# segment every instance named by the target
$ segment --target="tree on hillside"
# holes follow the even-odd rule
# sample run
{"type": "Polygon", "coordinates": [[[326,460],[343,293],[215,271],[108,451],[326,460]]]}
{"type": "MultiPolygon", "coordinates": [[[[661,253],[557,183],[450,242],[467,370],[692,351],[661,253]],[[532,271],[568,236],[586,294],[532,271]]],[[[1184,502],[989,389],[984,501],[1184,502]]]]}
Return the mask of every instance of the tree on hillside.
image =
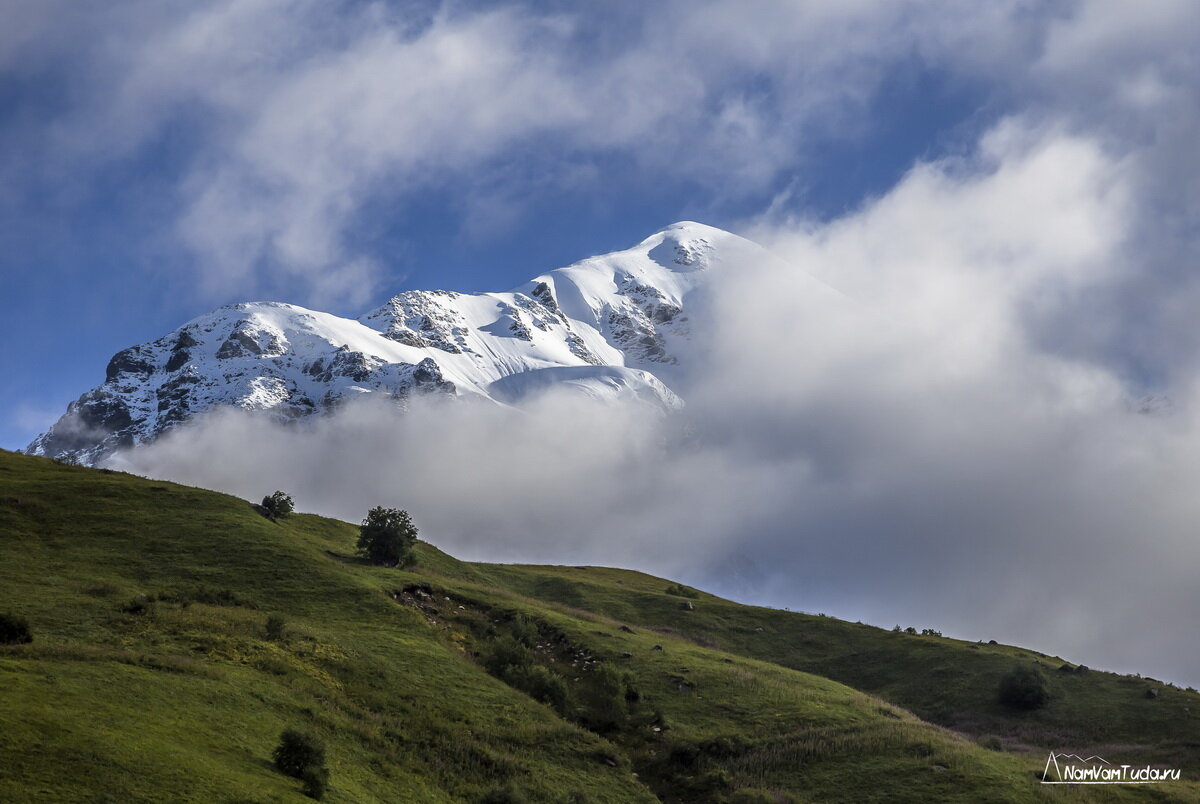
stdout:
{"type": "Polygon", "coordinates": [[[376,507],[371,509],[361,525],[357,546],[359,553],[376,565],[405,567],[414,561],[414,548],[418,532],[407,511],[381,507],[376,507]]]}
{"type": "Polygon", "coordinates": [[[1003,704],[1015,709],[1033,710],[1044,706],[1050,698],[1044,675],[1035,667],[1026,665],[1018,665],[1001,679],[997,692],[998,701],[1003,704]]]}
{"type": "Polygon", "coordinates": [[[26,644],[32,642],[32,636],[28,622],[23,618],[13,614],[0,612],[0,644],[26,644]]]}
{"type": "Polygon", "coordinates": [[[267,517],[273,521],[287,516],[294,511],[293,499],[287,494],[278,490],[263,498],[261,506],[267,517]]]}
{"type": "Polygon", "coordinates": [[[310,797],[319,800],[323,797],[328,785],[329,772],[326,766],[325,751],[323,743],[313,735],[291,729],[281,732],[279,745],[274,749],[272,756],[276,768],[282,773],[301,780],[303,784],[302,791],[310,797]]]}

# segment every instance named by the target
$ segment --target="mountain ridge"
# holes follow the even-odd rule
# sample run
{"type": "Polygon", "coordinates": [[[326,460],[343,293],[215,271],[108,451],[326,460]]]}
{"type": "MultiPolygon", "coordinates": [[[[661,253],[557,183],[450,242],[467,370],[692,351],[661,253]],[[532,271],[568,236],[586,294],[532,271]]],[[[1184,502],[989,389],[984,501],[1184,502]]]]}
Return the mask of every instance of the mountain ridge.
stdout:
{"type": "Polygon", "coordinates": [[[413,396],[429,395],[513,406],[555,387],[601,399],[629,399],[659,411],[678,409],[684,403],[663,376],[676,376],[684,346],[691,337],[687,298],[708,283],[715,268],[773,258],[759,245],[714,227],[684,221],[666,227],[629,248],[592,257],[541,274],[509,291],[468,293],[443,290],[405,290],[357,318],[345,318],[283,302],[267,301],[230,304],[196,317],[158,339],[121,350],[108,362],[103,383],[80,396],[54,425],[30,444],[27,453],[99,464],[116,451],[146,444],[177,426],[219,406],[236,407],[290,421],[335,408],[341,401],[363,394],[384,394],[404,407],[413,396]]]}

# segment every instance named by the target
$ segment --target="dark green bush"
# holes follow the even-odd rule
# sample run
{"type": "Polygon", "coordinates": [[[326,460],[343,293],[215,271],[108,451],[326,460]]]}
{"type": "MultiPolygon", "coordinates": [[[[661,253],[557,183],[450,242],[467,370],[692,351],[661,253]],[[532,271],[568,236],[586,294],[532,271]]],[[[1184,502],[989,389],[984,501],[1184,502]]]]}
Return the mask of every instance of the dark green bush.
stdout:
{"type": "Polygon", "coordinates": [[[606,664],[602,664],[591,673],[585,684],[582,699],[585,708],[584,715],[587,724],[596,730],[605,731],[619,728],[625,724],[628,718],[627,695],[628,689],[625,677],[618,671],[606,664]]]}
{"type": "Polygon", "coordinates": [[[267,639],[274,641],[280,641],[286,636],[286,620],[281,615],[273,614],[267,617],[265,625],[265,632],[267,639]]]}
{"type": "Polygon", "coordinates": [[[225,588],[211,588],[204,585],[192,588],[178,589],[153,595],[150,599],[164,602],[175,603],[185,607],[195,603],[214,606],[228,607],[257,608],[256,604],[242,597],[232,590],[225,588]]]}
{"type": "Polygon", "coordinates": [[[480,800],[481,804],[525,804],[530,801],[526,793],[519,788],[514,783],[511,782],[501,787],[496,788],[483,796],[480,800]]]}
{"type": "Polygon", "coordinates": [[[0,644],[27,644],[32,642],[32,635],[27,620],[14,614],[6,613],[0,613],[0,644]]]}
{"type": "Polygon", "coordinates": [[[792,796],[782,791],[770,791],[752,788],[743,788],[734,791],[728,798],[729,804],[790,804],[797,800],[792,796]]]}
{"type": "Polygon", "coordinates": [[[699,593],[695,590],[680,584],[671,584],[664,590],[666,594],[671,595],[695,599],[699,597],[699,593]]]}
{"type": "Polygon", "coordinates": [[[360,526],[360,533],[357,545],[358,552],[374,564],[384,566],[396,566],[403,567],[411,564],[415,558],[414,549],[418,532],[407,511],[380,507],[376,507],[371,509],[360,526]]]}
{"type": "Polygon", "coordinates": [[[279,745],[275,748],[272,757],[275,765],[280,772],[295,778],[301,778],[305,770],[309,768],[323,769],[325,765],[325,756],[324,745],[315,736],[291,729],[281,732],[279,745]]]}
{"type": "Polygon", "coordinates": [[[323,766],[319,767],[310,765],[303,769],[299,777],[302,783],[302,792],[311,798],[321,800],[326,792],[328,785],[329,771],[323,766]]]}
{"type": "Polygon", "coordinates": [[[121,608],[124,613],[136,615],[144,615],[149,613],[153,610],[155,602],[154,598],[144,594],[139,594],[132,599],[121,608]]]}
{"type": "Polygon", "coordinates": [[[485,668],[493,675],[503,678],[507,675],[530,666],[533,662],[533,654],[525,645],[510,635],[504,635],[491,642],[489,652],[484,661],[485,668]]]}
{"type": "Polygon", "coordinates": [[[261,506],[266,516],[273,521],[290,515],[294,510],[294,506],[292,498],[284,492],[278,490],[263,498],[261,506]]]}
{"type": "Polygon", "coordinates": [[[505,676],[504,680],[531,697],[554,708],[561,713],[565,711],[568,699],[568,688],[564,679],[552,670],[542,666],[529,666],[520,668],[511,668],[505,676]]]}
{"type": "Polygon", "coordinates": [[[536,643],[539,635],[539,631],[536,623],[525,616],[525,615],[518,612],[513,617],[509,625],[509,630],[514,639],[528,647],[532,648],[536,643]]]}
{"type": "Polygon", "coordinates": [[[1018,665],[1001,679],[997,692],[999,702],[1014,709],[1031,710],[1040,708],[1048,702],[1049,694],[1044,676],[1037,668],[1029,665],[1018,665]]]}

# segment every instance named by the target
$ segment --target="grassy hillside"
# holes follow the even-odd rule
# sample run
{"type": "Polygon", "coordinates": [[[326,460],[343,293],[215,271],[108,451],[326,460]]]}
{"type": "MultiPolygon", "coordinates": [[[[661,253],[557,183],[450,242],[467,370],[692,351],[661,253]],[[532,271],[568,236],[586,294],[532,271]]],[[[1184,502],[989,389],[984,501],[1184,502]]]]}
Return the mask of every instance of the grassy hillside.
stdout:
{"type": "Polygon", "coordinates": [[[418,565],[408,572],[370,567],[352,555],[356,527],[306,514],[271,523],[240,499],[171,484],[0,452],[0,610],[27,618],[35,638],[31,644],[0,646],[0,801],[305,801],[298,782],[275,771],[270,757],[281,730],[294,727],[317,735],[327,744],[331,782],[325,801],[981,801],[1200,800],[1194,781],[1149,787],[1047,788],[1036,781],[1048,748],[1109,751],[1118,759],[1170,761],[1197,779],[1200,698],[1191,693],[1098,672],[1058,673],[1061,662],[1010,647],[895,634],[839,621],[739,605],[706,595],[667,594],[670,582],[619,569],[470,565],[422,544],[418,565]],[[996,680],[1016,661],[1043,661],[1055,696],[1042,711],[1015,716],[993,702],[996,680]],[[272,615],[285,618],[283,634],[268,632],[272,615]],[[1158,699],[1144,698],[1146,686],[1162,687],[1158,699]]]}

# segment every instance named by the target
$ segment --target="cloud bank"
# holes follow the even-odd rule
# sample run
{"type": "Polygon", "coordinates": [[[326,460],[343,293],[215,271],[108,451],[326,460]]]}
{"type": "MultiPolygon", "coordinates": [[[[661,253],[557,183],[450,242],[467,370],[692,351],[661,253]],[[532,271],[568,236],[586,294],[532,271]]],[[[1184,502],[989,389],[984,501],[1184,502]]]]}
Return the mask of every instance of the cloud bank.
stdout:
{"type": "Polygon", "coordinates": [[[403,414],[389,405],[362,403],[319,421],[283,428],[228,410],[126,458],[126,466],[252,497],[278,486],[294,493],[301,507],[356,521],[371,504],[408,506],[431,541],[464,558],[629,565],[673,576],[738,598],[873,622],[933,627],[964,638],[1018,642],[1099,666],[1195,682],[1198,651],[1187,636],[1200,595],[1194,581],[1198,425],[1190,373],[1169,387],[1171,402],[1143,399],[1115,364],[1089,358],[1053,341],[1055,316],[1094,290],[1124,279],[1136,235],[1137,174],[1093,139],[1006,119],[965,158],[918,164],[890,193],[846,217],[825,224],[791,220],[762,222],[757,233],[795,266],[742,265],[714,277],[711,301],[694,315],[694,372],[680,389],[690,404],[678,418],[549,394],[525,411],[464,404],[420,406],[403,414]],[[847,294],[815,293],[814,274],[847,294]]]}

